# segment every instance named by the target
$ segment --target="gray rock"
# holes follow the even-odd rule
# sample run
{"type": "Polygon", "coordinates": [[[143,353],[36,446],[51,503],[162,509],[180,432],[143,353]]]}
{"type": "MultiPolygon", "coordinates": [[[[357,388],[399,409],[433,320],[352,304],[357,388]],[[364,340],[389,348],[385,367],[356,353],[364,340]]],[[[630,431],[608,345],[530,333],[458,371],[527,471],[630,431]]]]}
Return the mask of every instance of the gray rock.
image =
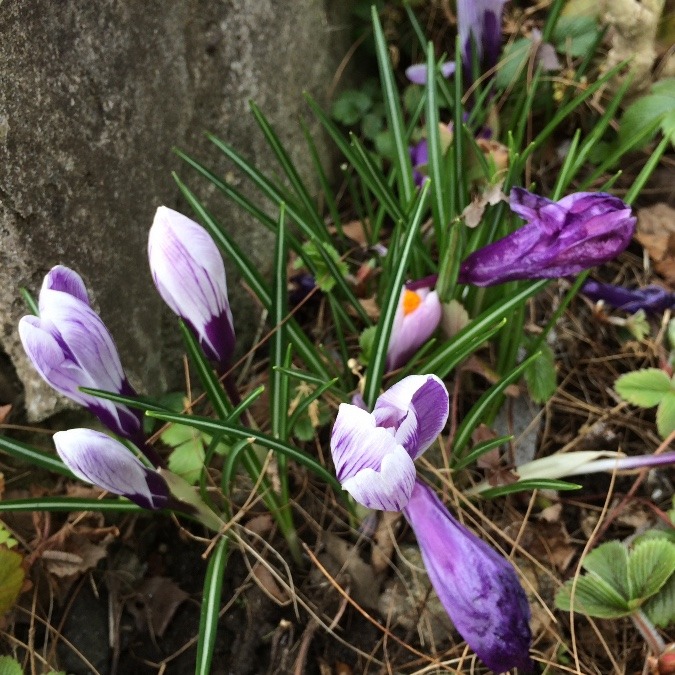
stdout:
{"type": "MultiPolygon", "coordinates": [[[[349,37],[342,17],[331,17],[324,3],[313,0],[258,0],[251,2],[188,0],[104,0],[93,3],[0,2],[0,279],[1,347],[8,355],[25,390],[28,418],[42,420],[63,405],[35,374],[23,354],[15,327],[25,310],[18,290],[23,285],[36,293],[48,268],[60,262],[81,272],[98,309],[115,338],[130,378],[141,390],[155,392],[180,383],[181,371],[175,326],[152,286],[146,255],[147,231],[157,205],[164,204],[191,213],[179,197],[169,172],[176,169],[210,205],[264,272],[270,266],[270,235],[211,191],[171,154],[175,144],[223,174],[231,169],[202,133],[207,128],[232,144],[260,167],[272,166],[271,154],[247,109],[253,98],[277,128],[303,175],[311,176],[310,161],[297,119],[305,109],[301,93],[307,89],[321,99],[328,89],[349,37]]],[[[258,319],[234,300],[238,334],[246,335],[246,325],[258,319]]]]}

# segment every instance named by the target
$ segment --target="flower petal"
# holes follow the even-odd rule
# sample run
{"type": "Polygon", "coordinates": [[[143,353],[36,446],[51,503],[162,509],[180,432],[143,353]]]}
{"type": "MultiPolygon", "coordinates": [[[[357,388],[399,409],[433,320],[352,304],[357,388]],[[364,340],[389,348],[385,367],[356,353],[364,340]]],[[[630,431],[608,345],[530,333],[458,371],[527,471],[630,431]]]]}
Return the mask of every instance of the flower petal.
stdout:
{"type": "Polygon", "coordinates": [[[75,475],[85,481],[98,486],[110,492],[127,497],[143,508],[154,509],[161,508],[167,504],[169,497],[169,489],[164,480],[157,472],[146,467],[123,445],[105,434],[88,429],[72,429],[55,433],[53,438],[58,453],[62,460],[75,475]]]}
{"type": "MultiPolygon", "coordinates": [[[[90,305],[88,294],[82,278],[73,270],[61,265],[57,265],[51,269],[45,277],[42,285],[40,297],[42,297],[42,291],[47,290],[52,290],[64,292],[80,300],[87,305],[90,305]]],[[[40,309],[42,312],[42,305],[40,309]]]]}
{"type": "Polygon", "coordinates": [[[675,306],[675,293],[671,293],[659,286],[653,285],[637,289],[629,289],[616,285],[603,283],[588,279],[581,288],[581,292],[592,300],[597,302],[601,300],[613,307],[632,314],[642,309],[654,313],[660,313],[675,306]]]}
{"type": "MultiPolygon", "coordinates": [[[[426,63],[422,63],[418,64],[413,64],[406,69],[405,74],[409,81],[418,85],[425,85],[427,80],[427,68],[426,63]]],[[[455,61],[449,61],[441,63],[441,73],[443,77],[447,79],[453,75],[456,69],[455,61]]]]}
{"type": "Polygon", "coordinates": [[[379,471],[368,467],[361,470],[342,482],[342,487],[358,502],[368,508],[397,512],[402,510],[407,504],[415,482],[416,471],[411,458],[402,446],[398,445],[389,453],[383,457],[379,471]]]}
{"type": "Polygon", "coordinates": [[[429,577],[436,592],[458,631],[485,664],[499,674],[517,667],[529,672],[532,668],[529,652],[531,637],[529,625],[530,612],[527,599],[512,565],[484,542],[454,519],[432,490],[417,480],[410,499],[403,512],[415,533],[429,577]]]}

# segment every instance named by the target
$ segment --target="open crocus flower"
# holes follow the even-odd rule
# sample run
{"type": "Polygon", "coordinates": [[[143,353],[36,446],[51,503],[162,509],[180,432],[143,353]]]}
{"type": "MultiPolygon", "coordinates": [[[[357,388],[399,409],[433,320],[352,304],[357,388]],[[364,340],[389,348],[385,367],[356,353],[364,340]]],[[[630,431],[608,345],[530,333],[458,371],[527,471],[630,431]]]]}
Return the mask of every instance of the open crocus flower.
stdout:
{"type": "Polygon", "coordinates": [[[556,202],[533,194],[521,188],[513,188],[510,195],[510,209],[527,221],[526,225],[509,235],[471,254],[460,266],[459,283],[488,286],[513,280],[555,278],[573,275],[614,258],[628,246],[633,235],[636,219],[632,216],[630,207],[617,197],[603,193],[575,193],[556,202]]]}
{"type": "Polygon", "coordinates": [[[206,356],[221,367],[225,367],[229,362],[234,351],[235,339],[232,316],[228,299],[224,263],[216,244],[204,228],[188,218],[177,212],[162,206],[158,208],[149,234],[148,250],[150,266],[154,282],[162,298],[176,314],[185,321],[197,337],[206,356]]]}
{"type": "Polygon", "coordinates": [[[528,672],[533,668],[529,653],[531,634],[529,625],[530,611],[526,596],[510,563],[456,520],[431,489],[416,480],[410,499],[403,512],[415,533],[426,569],[435,591],[457,630],[485,664],[497,673],[502,673],[516,667],[528,672]]]}
{"type": "Polygon", "coordinates": [[[66,267],[56,266],[46,276],[39,295],[39,316],[25,316],[19,322],[19,333],[25,351],[42,378],[58,392],[86,407],[114,432],[142,445],[144,441],[140,413],[127,407],[80,392],[79,387],[87,387],[130,396],[137,394],[126,379],[113,339],[100,318],[90,307],[87,291],[80,276],[66,267]]]}
{"type": "Polygon", "coordinates": [[[337,476],[343,487],[358,502],[369,508],[400,512],[408,502],[414,486],[416,471],[413,463],[434,441],[445,425],[449,412],[449,396],[443,383],[434,375],[414,375],[403,379],[378,398],[372,414],[355,405],[341,403],[331,438],[331,450],[337,476]]]}
{"type": "Polygon", "coordinates": [[[112,493],[126,497],[140,506],[149,509],[162,509],[170,502],[170,489],[160,473],[143,465],[124,445],[103,433],[88,429],[79,428],[55,433],[53,437],[57,452],[65,464],[78,478],[98,486],[112,493]]]}
{"type": "Polygon", "coordinates": [[[393,324],[387,352],[386,367],[387,371],[392,371],[405,365],[410,358],[431,336],[439,325],[442,314],[442,308],[437,292],[431,290],[427,287],[416,287],[422,281],[406,285],[402,290],[393,324]]]}
{"type": "Polygon", "coordinates": [[[653,285],[638,289],[629,289],[616,285],[603,283],[588,279],[581,288],[582,293],[594,301],[602,301],[615,308],[630,313],[634,313],[642,310],[654,313],[660,313],[675,306],[675,294],[659,286],[653,285]]]}

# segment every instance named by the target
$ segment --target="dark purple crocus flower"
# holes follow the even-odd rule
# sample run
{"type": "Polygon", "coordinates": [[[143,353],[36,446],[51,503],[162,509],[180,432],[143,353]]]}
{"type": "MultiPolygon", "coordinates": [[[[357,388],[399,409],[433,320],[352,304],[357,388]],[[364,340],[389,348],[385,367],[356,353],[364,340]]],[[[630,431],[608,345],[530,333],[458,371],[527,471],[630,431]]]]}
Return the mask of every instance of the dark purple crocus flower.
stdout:
{"type": "Polygon", "coordinates": [[[510,196],[510,209],[528,222],[515,232],[471,254],[460,266],[459,283],[488,286],[512,280],[556,278],[569,276],[613,259],[629,245],[634,232],[636,220],[632,215],[630,207],[617,197],[603,193],[575,193],[555,202],[533,194],[521,188],[512,188],[510,196]]]}
{"type": "Polygon", "coordinates": [[[416,479],[415,461],[434,441],[445,425],[449,412],[449,395],[442,381],[433,375],[413,375],[401,380],[378,398],[372,414],[357,405],[341,404],[331,437],[331,450],[337,476],[343,487],[358,502],[369,508],[403,512],[416,534],[424,562],[435,590],[457,629],[486,665],[500,673],[517,666],[527,671],[531,670],[529,618],[530,614],[526,596],[510,563],[455,520],[432,491],[416,479]]]}
{"type": "Polygon", "coordinates": [[[428,178],[426,172],[429,159],[428,150],[428,140],[424,138],[414,145],[409,146],[409,151],[413,172],[414,182],[417,187],[421,187],[428,178]]]}
{"type": "Polygon", "coordinates": [[[66,267],[56,266],[46,276],[39,295],[39,316],[25,316],[19,322],[19,334],[25,351],[40,375],[55,390],[81,405],[86,407],[114,432],[142,446],[144,442],[141,414],[136,410],[80,392],[81,386],[129,396],[136,395],[123,370],[113,339],[100,318],[90,307],[87,291],[80,276],[66,267]]]}
{"type": "Polygon", "coordinates": [[[89,429],[77,428],[55,433],[53,438],[58,454],[69,469],[79,478],[115,494],[126,497],[143,508],[150,509],[161,509],[168,505],[170,500],[170,491],[166,482],[159,472],[145,466],[124,445],[103,433],[89,429]]]}
{"type": "Polygon", "coordinates": [[[588,279],[581,288],[581,292],[594,301],[603,301],[614,308],[622,310],[631,314],[641,310],[653,313],[660,313],[675,306],[675,293],[668,292],[660,286],[652,285],[638,289],[629,289],[616,285],[603,283],[588,279]]]}
{"type": "Polygon", "coordinates": [[[230,362],[235,344],[233,321],[228,298],[224,263],[216,244],[204,228],[180,213],[162,206],[158,208],[149,234],[148,250],[150,266],[154,282],[162,298],[176,314],[184,320],[197,337],[206,356],[223,370],[230,362]]]}
{"type": "Polygon", "coordinates": [[[529,604],[512,564],[457,521],[429,487],[416,480],[410,499],[403,511],[416,536],[428,575],[437,594],[457,630],[485,664],[498,674],[516,667],[531,673],[533,665],[528,653],[531,640],[529,604]]]}

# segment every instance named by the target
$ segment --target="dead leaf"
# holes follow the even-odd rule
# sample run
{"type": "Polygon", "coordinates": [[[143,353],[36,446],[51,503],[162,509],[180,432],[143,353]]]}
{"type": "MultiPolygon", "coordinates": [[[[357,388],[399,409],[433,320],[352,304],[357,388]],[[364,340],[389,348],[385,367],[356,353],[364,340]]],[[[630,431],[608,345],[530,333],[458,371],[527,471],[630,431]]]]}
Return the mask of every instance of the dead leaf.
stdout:
{"type": "Polygon", "coordinates": [[[449,302],[442,305],[441,329],[446,338],[452,338],[469,323],[470,319],[468,312],[462,304],[458,301],[453,299],[449,302]]]}
{"type": "MultiPolygon", "coordinates": [[[[480,375],[489,383],[493,385],[501,380],[501,376],[484,361],[474,354],[462,363],[461,370],[471,372],[480,375]]],[[[504,393],[511,397],[516,398],[520,396],[520,390],[517,385],[513,384],[505,388],[504,393]]]]}
{"type": "Polygon", "coordinates": [[[11,403],[6,405],[0,406],[0,424],[5,424],[7,421],[11,412],[12,408],[11,403]]]}
{"type": "Polygon", "coordinates": [[[395,527],[400,518],[401,514],[394,512],[382,512],[377,528],[373,536],[373,545],[371,555],[371,564],[374,571],[378,574],[386,570],[390,566],[395,547],[395,527]]]}
{"type": "Polygon", "coordinates": [[[259,586],[266,595],[282,606],[288,604],[290,600],[285,590],[281,588],[274,576],[268,568],[258,561],[253,567],[251,571],[259,586]]]}
{"type": "Polygon", "coordinates": [[[245,524],[246,529],[256,534],[261,537],[264,537],[270,533],[274,525],[274,521],[269,513],[264,513],[248,520],[245,524]]]}
{"type": "Polygon", "coordinates": [[[153,577],[143,581],[136,591],[126,602],[126,608],[134,617],[138,630],[146,629],[151,635],[161,638],[178,608],[189,596],[172,579],[165,577],[153,577]]]}
{"type": "Polygon", "coordinates": [[[503,181],[493,185],[489,185],[485,191],[478,197],[473,199],[471,203],[466,207],[462,213],[462,217],[467,227],[472,229],[479,225],[481,221],[487,205],[495,205],[500,201],[507,200],[501,189],[503,181]]]}
{"type": "Polygon", "coordinates": [[[83,535],[73,535],[68,538],[67,545],[70,550],[47,549],[43,552],[41,557],[46,569],[52,574],[58,577],[67,577],[83,573],[93,568],[106,556],[108,546],[113,538],[105,538],[99,543],[95,543],[83,535]]]}
{"type": "Polygon", "coordinates": [[[667,280],[671,287],[675,287],[675,210],[663,202],[637,210],[637,228],[635,237],[648,253],[653,262],[655,270],[667,280]]]}
{"type": "Polygon", "coordinates": [[[360,299],[359,302],[365,311],[368,316],[375,322],[379,319],[380,313],[380,309],[375,297],[374,297],[360,299]]]}

